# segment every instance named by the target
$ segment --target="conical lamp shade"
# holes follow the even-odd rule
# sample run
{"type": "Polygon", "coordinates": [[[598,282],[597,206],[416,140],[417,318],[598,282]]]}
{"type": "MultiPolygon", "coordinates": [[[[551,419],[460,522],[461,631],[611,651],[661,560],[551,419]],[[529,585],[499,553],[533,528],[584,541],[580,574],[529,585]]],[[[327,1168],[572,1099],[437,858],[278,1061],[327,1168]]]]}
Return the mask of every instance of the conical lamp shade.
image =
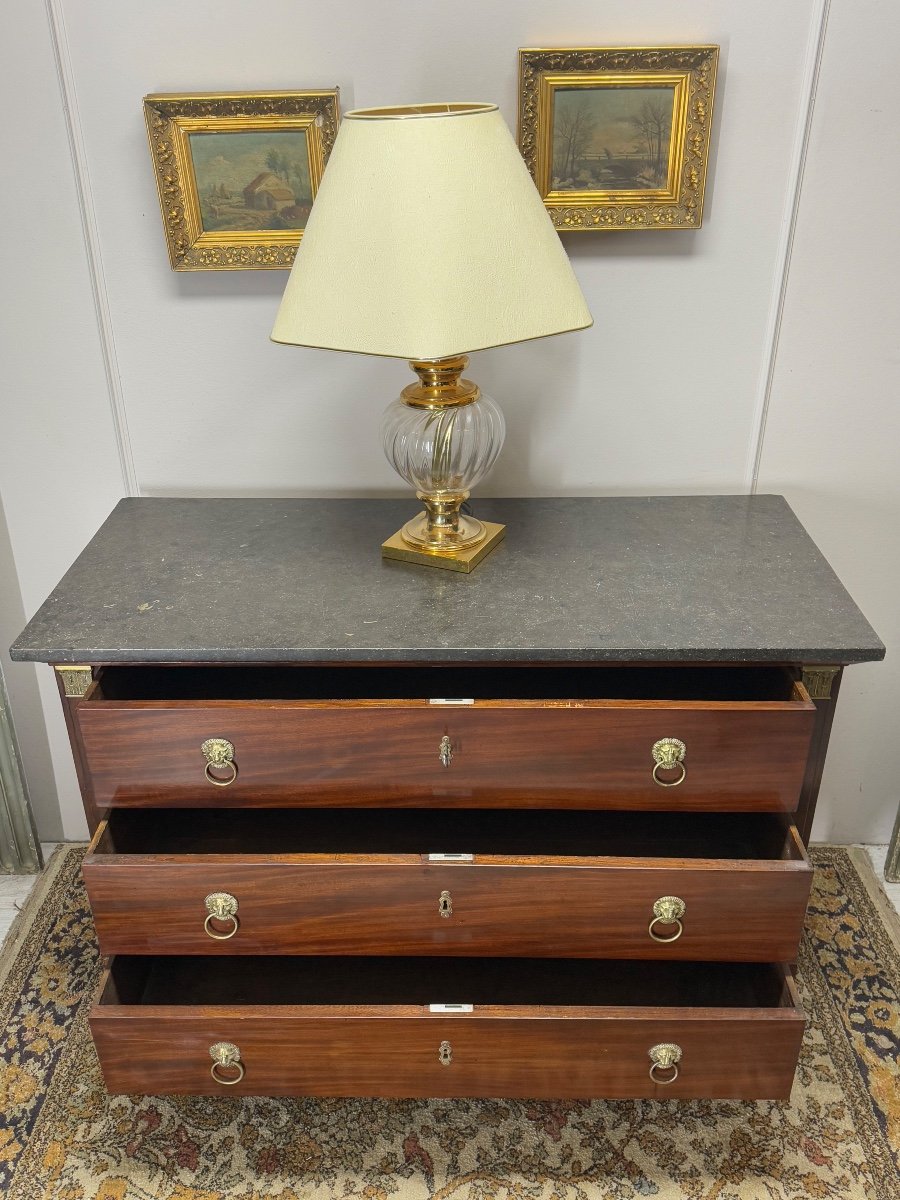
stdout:
{"type": "Polygon", "coordinates": [[[482,104],[436,104],[405,108],[359,110],[345,114],[293,266],[272,335],[273,341],[417,360],[440,358],[590,326],[592,319],[563,247],[497,106],[482,104]]]}

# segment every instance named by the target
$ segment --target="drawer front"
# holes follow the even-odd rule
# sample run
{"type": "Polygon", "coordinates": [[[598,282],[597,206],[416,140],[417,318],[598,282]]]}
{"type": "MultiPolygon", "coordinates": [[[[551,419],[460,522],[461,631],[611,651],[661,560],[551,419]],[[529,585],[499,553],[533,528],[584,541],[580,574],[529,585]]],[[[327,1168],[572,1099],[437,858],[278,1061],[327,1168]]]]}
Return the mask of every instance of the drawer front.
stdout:
{"type": "MultiPolygon", "coordinates": [[[[115,1093],[158,1093],[408,1097],[687,1098],[788,1099],[804,1026],[803,1014],[796,1010],[696,1010],[696,1016],[677,1010],[634,1010],[631,1015],[600,1009],[561,1010],[495,1009],[449,1016],[399,1006],[391,1013],[348,1007],[342,1015],[329,1016],[322,1009],[272,1008],[268,1009],[112,1008],[97,1006],[91,1014],[91,1028],[108,1090],[115,1093]],[[674,1083],[655,1082],[650,1076],[651,1048],[661,1044],[676,1044],[682,1053],[674,1083]],[[216,1067],[224,1079],[244,1075],[234,1086],[212,1078],[211,1047],[223,1043],[236,1049],[241,1067],[216,1067]]],[[[664,1079],[673,1072],[656,1068],[664,1079]]]]}
{"type": "Polygon", "coordinates": [[[250,702],[170,703],[86,702],[78,708],[78,726],[96,803],[101,807],[132,805],[213,806],[413,806],[431,802],[447,807],[536,807],[791,811],[796,807],[806,765],[815,711],[808,699],[791,702],[721,703],[683,702],[484,702],[458,709],[423,705],[308,705],[250,702]],[[675,738],[685,745],[683,764],[653,775],[655,743],[675,738]],[[200,747],[210,739],[223,739],[233,748],[232,765],[212,768],[200,747]]]}
{"type": "Polygon", "coordinates": [[[708,862],[638,859],[517,860],[479,854],[472,863],[430,864],[410,855],[329,858],[286,854],[277,860],[231,855],[187,856],[105,855],[94,852],[85,859],[84,874],[102,952],[109,954],[181,954],[470,955],[633,958],[665,960],[792,961],[796,956],[812,875],[808,861],[708,862]],[[207,896],[226,894],[228,915],[217,918],[207,896]],[[667,909],[664,897],[675,897],[679,903],[667,909]]]}

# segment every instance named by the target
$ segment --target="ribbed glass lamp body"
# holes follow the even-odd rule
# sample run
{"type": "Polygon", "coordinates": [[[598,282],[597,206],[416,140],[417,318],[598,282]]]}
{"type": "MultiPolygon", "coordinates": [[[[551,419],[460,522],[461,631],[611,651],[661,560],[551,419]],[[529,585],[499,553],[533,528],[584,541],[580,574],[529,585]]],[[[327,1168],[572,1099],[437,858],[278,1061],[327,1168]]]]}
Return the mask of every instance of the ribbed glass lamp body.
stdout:
{"type": "Polygon", "coordinates": [[[493,466],[502,447],[505,435],[505,423],[501,409],[493,399],[482,392],[476,401],[464,405],[423,407],[411,405],[399,398],[387,406],[382,421],[382,438],[386,457],[397,472],[419,492],[431,494],[456,494],[470,491],[493,466]]]}

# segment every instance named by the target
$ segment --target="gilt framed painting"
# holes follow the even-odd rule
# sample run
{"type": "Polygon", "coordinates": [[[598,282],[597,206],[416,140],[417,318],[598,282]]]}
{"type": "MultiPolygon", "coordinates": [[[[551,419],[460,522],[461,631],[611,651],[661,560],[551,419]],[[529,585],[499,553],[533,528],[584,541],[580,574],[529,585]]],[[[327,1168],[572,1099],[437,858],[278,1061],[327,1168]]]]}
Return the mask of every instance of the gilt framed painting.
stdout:
{"type": "Polygon", "coordinates": [[[171,266],[178,271],[290,268],[338,128],[338,89],[316,91],[147,95],[144,99],[144,112],[171,266]]]}
{"type": "Polygon", "coordinates": [[[528,48],[519,50],[520,79],[518,136],[520,149],[554,224],[559,230],[699,229],[702,220],[719,47],[708,45],[628,48],[528,48]]]}

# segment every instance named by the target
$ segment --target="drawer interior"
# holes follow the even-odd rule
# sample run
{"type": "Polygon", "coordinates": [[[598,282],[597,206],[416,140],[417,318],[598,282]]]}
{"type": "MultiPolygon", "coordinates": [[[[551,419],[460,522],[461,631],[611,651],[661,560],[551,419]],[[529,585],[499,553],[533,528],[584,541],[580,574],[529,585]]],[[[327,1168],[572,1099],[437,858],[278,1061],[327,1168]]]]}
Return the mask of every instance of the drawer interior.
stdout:
{"type": "Polygon", "coordinates": [[[525,666],[455,665],[412,666],[379,664],[377,668],[352,666],[108,666],[102,669],[89,699],[118,701],[263,700],[387,700],[448,698],[529,700],[580,699],[699,701],[787,701],[803,699],[788,668],[778,665],[744,666],[586,666],[530,665],[525,666]]]}
{"type": "Polygon", "coordinates": [[[805,860],[797,837],[782,815],[766,813],[717,814],[666,812],[447,810],[434,809],[384,810],[294,809],[170,810],[134,808],[111,810],[106,831],[95,848],[95,854],[403,854],[456,853],[491,855],[586,856],[699,859],[805,860]]]}
{"type": "Polygon", "coordinates": [[[354,958],[351,964],[337,957],[243,957],[238,967],[228,958],[118,956],[112,960],[110,975],[100,1003],[143,1006],[246,1005],[426,1005],[430,1004],[765,1008],[793,1007],[794,1001],[780,966],[764,963],[698,963],[546,959],[436,958],[427,960],[399,957],[354,958]]]}

